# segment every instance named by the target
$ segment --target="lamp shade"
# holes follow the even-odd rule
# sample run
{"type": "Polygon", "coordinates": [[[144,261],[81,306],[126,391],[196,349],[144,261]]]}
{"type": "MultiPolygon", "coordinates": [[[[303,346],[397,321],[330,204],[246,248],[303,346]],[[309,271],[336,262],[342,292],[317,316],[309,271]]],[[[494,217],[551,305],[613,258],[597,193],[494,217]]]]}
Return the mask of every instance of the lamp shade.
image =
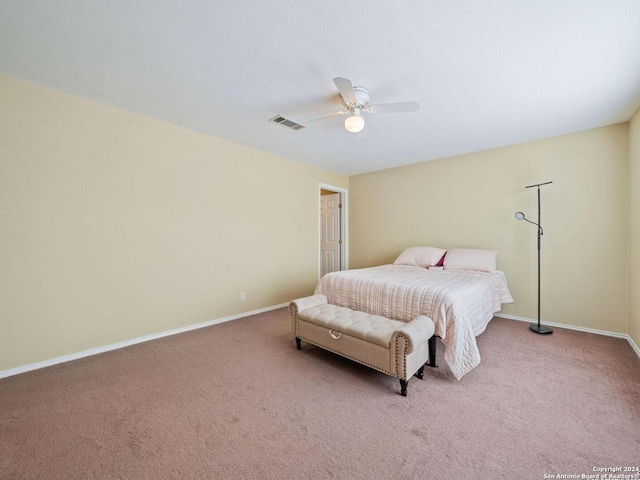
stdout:
{"type": "Polygon", "coordinates": [[[346,130],[352,133],[357,133],[363,130],[365,125],[365,121],[363,117],[354,114],[346,118],[345,122],[345,126],[346,130]]]}

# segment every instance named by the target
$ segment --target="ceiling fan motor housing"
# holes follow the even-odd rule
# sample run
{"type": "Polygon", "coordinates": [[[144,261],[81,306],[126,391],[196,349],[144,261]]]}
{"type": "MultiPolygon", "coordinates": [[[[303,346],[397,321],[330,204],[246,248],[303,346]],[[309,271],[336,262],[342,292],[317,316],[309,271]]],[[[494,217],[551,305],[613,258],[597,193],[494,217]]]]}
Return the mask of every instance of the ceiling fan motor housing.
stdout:
{"type": "Polygon", "coordinates": [[[354,86],[353,88],[357,101],[357,106],[360,108],[365,107],[368,105],[370,98],[368,89],[364,87],[358,86],[354,86]]]}

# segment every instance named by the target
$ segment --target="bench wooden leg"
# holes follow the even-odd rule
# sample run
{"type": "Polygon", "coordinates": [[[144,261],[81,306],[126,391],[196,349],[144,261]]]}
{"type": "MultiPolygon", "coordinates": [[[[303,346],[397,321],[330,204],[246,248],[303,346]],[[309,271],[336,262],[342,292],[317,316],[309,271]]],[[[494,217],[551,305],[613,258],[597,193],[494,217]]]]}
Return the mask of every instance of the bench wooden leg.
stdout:
{"type": "Polygon", "coordinates": [[[420,380],[424,379],[424,365],[417,371],[416,375],[420,380]]]}
{"type": "Polygon", "coordinates": [[[295,338],[296,342],[296,346],[297,350],[301,350],[301,339],[297,337],[295,338]]]}
{"type": "Polygon", "coordinates": [[[407,390],[408,382],[409,381],[400,379],[401,391],[401,395],[403,396],[407,396],[407,390]]]}
{"type": "Polygon", "coordinates": [[[436,363],[436,336],[434,335],[429,339],[428,343],[429,351],[429,361],[428,365],[433,368],[437,368],[438,367],[436,363]]]}

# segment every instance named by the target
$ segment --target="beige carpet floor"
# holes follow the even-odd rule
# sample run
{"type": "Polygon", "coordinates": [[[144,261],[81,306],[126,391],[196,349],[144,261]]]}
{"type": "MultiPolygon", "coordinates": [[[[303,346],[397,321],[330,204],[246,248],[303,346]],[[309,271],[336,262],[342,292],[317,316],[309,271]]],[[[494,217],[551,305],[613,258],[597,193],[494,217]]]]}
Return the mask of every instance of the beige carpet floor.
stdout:
{"type": "Polygon", "coordinates": [[[625,340],[559,329],[548,337],[531,333],[525,323],[495,318],[478,340],[483,363],[459,382],[453,378],[444,361],[439,343],[438,369],[425,369],[425,380],[411,379],[408,398],[399,396],[399,381],[304,343],[302,351],[296,351],[287,310],[279,310],[0,380],[0,479],[421,479],[543,479],[545,474],[594,474],[594,467],[640,466],[640,360],[625,340]]]}

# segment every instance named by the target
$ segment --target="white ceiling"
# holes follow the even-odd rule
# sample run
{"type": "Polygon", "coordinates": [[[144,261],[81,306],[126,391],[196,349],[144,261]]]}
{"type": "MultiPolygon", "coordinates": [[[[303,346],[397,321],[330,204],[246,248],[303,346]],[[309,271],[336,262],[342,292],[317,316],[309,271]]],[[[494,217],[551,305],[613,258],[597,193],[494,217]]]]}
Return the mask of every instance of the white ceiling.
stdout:
{"type": "Polygon", "coordinates": [[[387,1],[341,0],[294,1],[182,0],[0,0],[0,72],[73,94],[345,174],[355,174],[531,140],[627,121],[640,104],[640,1],[636,0],[414,0],[387,1]],[[423,106],[419,112],[368,115],[365,139],[345,131],[342,117],[310,123],[308,128],[295,132],[267,121],[278,113],[299,120],[340,109],[340,101],[332,79],[340,75],[370,89],[372,104],[416,100],[423,106]]]}

